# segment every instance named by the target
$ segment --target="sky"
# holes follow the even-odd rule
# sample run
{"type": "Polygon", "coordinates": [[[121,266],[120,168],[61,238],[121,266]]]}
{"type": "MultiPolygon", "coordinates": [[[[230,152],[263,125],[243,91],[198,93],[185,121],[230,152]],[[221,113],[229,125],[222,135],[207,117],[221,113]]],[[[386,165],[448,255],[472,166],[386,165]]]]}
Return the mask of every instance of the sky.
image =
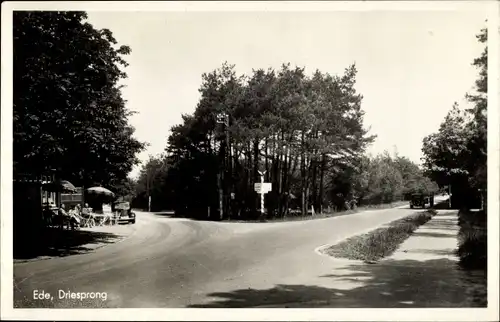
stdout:
{"type": "MultiPolygon", "coordinates": [[[[109,28],[119,44],[129,45],[133,51],[125,58],[130,65],[126,69],[128,76],[122,92],[129,109],[138,112],[129,119],[136,130],[135,134],[138,139],[149,143],[148,148],[138,156],[143,163],[151,155],[156,155],[164,151],[171,126],[181,123],[181,115],[193,113],[200,96],[201,75],[220,67],[224,61],[236,65],[237,74],[250,74],[253,69],[274,67],[278,69],[283,62],[306,68],[309,75],[317,69],[332,74],[342,74],[345,68],[355,62],[358,71],[356,89],[363,95],[362,108],[365,112],[364,123],[377,138],[368,149],[368,153],[395,152],[420,164],[422,139],[437,130],[444,117],[455,101],[465,108],[464,94],[472,90],[478,71],[470,64],[484,50],[475,37],[486,24],[486,13],[479,11],[410,11],[320,12],[94,12],[88,12],[89,22],[97,28],[109,28]]],[[[139,166],[132,171],[131,176],[136,177],[139,166]]]]}

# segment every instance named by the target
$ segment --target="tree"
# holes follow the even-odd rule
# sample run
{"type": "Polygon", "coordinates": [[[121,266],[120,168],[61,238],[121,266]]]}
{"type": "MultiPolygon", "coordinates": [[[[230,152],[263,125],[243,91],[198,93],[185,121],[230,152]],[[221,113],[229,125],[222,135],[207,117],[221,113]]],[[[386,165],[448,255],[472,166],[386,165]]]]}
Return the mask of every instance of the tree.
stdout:
{"type": "MultiPolygon", "coordinates": [[[[466,110],[460,110],[456,102],[448,114],[437,132],[428,136],[423,140],[424,166],[427,172],[440,186],[449,185],[455,190],[452,194],[452,203],[459,207],[463,206],[470,207],[474,204],[474,196],[478,191],[485,191],[487,184],[487,72],[487,46],[480,57],[474,60],[473,65],[479,68],[479,77],[476,81],[476,89],[475,93],[465,95],[467,99],[474,104],[473,108],[466,110]]],[[[487,30],[483,29],[477,37],[480,42],[485,43],[487,39],[487,30]]]]}
{"type": "Polygon", "coordinates": [[[403,176],[400,171],[397,164],[386,151],[385,153],[379,155],[370,160],[369,165],[365,171],[367,171],[368,185],[367,184],[368,189],[363,193],[364,199],[362,202],[370,204],[389,203],[400,199],[401,198],[404,185],[403,176]]]}
{"type": "Polygon", "coordinates": [[[83,12],[19,11],[14,13],[14,105],[13,110],[14,134],[14,173],[40,174],[49,169],[57,169],[60,175],[78,185],[106,184],[124,179],[138,160],[135,155],[146,146],[133,137],[134,130],[128,123],[128,117],[133,113],[126,109],[118,81],[127,77],[123,69],[127,64],[123,57],[131,52],[129,46],[118,46],[111,32],[106,29],[98,30],[86,21],[87,15],[83,12]]]}
{"type": "MultiPolygon", "coordinates": [[[[467,166],[472,175],[470,184],[474,187],[484,191],[487,187],[487,98],[488,49],[486,45],[481,55],[473,61],[473,65],[479,69],[479,78],[475,81],[476,89],[475,93],[468,93],[466,96],[469,101],[474,104],[474,107],[467,111],[474,116],[472,120],[469,124],[469,129],[472,133],[471,137],[468,143],[468,147],[471,157],[468,162],[467,166]]],[[[482,43],[487,43],[487,28],[481,30],[477,38],[482,43]]]]}
{"type": "MultiPolygon", "coordinates": [[[[226,218],[255,219],[260,217],[260,196],[254,190],[254,184],[260,182],[259,170],[265,170],[264,180],[271,183],[272,189],[265,197],[266,218],[283,217],[292,213],[308,214],[311,207],[320,213],[327,204],[341,209],[356,199],[365,204],[389,202],[401,199],[407,185],[428,187],[419,167],[407,159],[398,157],[392,158],[386,153],[373,158],[365,156],[365,148],[375,139],[363,125],[362,97],[355,89],[357,71],[354,65],[350,66],[339,77],[317,71],[311,76],[307,76],[304,68],[283,64],[279,70],[254,69],[251,74],[238,76],[235,71],[235,66],[224,63],[220,68],[202,75],[201,97],[194,114],[182,116],[182,123],[172,127],[165,153],[160,159],[150,160],[149,164],[169,164],[153,183],[156,192],[171,203],[163,205],[185,216],[200,218],[222,219],[226,218]]],[[[146,169],[150,165],[145,165],[137,187],[144,187],[146,169]]],[[[138,190],[138,196],[144,193],[138,190]]]]}
{"type": "Polygon", "coordinates": [[[168,172],[171,165],[168,159],[164,155],[154,156],[151,155],[146,163],[142,166],[135,188],[134,206],[145,209],[149,209],[149,197],[151,197],[151,210],[159,211],[168,209],[172,194],[166,193],[168,189],[167,183],[165,180],[168,172]]]}
{"type": "Polygon", "coordinates": [[[305,68],[291,68],[289,64],[284,64],[279,71],[259,69],[254,70],[250,76],[235,74],[234,66],[226,63],[218,69],[202,75],[201,98],[194,113],[183,117],[183,123],[172,128],[166,151],[171,166],[164,179],[174,188],[171,193],[175,195],[176,208],[193,216],[206,216],[208,206],[214,214],[225,217],[258,218],[259,195],[254,192],[254,184],[260,181],[258,170],[265,170],[265,181],[272,183],[272,191],[266,195],[267,216],[286,216],[289,209],[298,206],[304,215],[312,204],[319,212],[328,199],[326,192],[329,181],[328,168],[333,165],[351,167],[362,154],[366,145],[373,140],[363,127],[363,113],[360,106],[362,97],[354,90],[356,70],[354,66],[348,67],[342,76],[333,76],[316,71],[312,77],[305,76],[305,68]],[[199,197],[194,200],[185,196],[194,194],[199,197]]]}
{"type": "Polygon", "coordinates": [[[114,192],[116,197],[125,201],[132,201],[136,194],[136,188],[137,182],[131,178],[127,177],[123,179],[115,179],[111,181],[108,185],[110,189],[114,192]]]}

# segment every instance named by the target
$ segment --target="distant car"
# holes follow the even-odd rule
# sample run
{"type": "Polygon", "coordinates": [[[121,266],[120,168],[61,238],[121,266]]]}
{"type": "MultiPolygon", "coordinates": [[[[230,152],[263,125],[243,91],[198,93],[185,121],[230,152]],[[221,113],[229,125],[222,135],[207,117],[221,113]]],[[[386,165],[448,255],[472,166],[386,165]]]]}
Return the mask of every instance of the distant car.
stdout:
{"type": "Polygon", "coordinates": [[[118,212],[119,212],[120,216],[119,215],[118,223],[129,223],[134,224],[136,221],[136,216],[134,212],[132,212],[130,203],[121,201],[122,202],[118,202],[114,203],[113,207],[113,211],[118,212]]]}
{"type": "Polygon", "coordinates": [[[425,209],[426,204],[429,204],[430,208],[434,206],[434,196],[427,195],[419,193],[415,193],[411,195],[410,204],[410,208],[412,209],[415,207],[420,207],[425,209]]]}

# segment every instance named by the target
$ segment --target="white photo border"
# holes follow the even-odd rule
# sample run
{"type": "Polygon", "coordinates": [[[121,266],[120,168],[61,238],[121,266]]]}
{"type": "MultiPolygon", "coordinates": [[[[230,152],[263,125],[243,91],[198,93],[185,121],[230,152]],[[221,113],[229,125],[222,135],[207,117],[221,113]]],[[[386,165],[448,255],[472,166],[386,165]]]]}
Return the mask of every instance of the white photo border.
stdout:
{"type": "Polygon", "coordinates": [[[484,321],[498,319],[498,296],[499,274],[498,266],[499,228],[499,139],[500,135],[499,122],[499,103],[498,98],[500,90],[499,77],[499,3],[495,1],[307,1],[288,2],[272,1],[255,2],[251,1],[183,2],[120,2],[96,2],[92,1],[48,2],[2,2],[2,38],[1,133],[1,241],[1,318],[16,320],[48,319],[55,320],[166,320],[221,321],[225,320],[240,321],[276,321],[280,320],[299,321],[339,320],[350,321],[484,321]],[[70,10],[93,11],[249,11],[393,11],[442,11],[457,10],[461,11],[482,10],[488,13],[488,48],[489,52],[488,71],[488,265],[488,308],[446,309],[234,309],[13,309],[12,199],[12,77],[13,73],[12,14],[14,10],[70,10]]]}

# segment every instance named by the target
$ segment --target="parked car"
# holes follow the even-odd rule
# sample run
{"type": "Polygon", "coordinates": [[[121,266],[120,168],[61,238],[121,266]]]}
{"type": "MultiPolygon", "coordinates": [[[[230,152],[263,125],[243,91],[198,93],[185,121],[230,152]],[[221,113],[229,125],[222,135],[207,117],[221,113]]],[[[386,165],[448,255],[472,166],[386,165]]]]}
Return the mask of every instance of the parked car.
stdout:
{"type": "Polygon", "coordinates": [[[422,194],[423,193],[415,193],[411,195],[410,204],[410,208],[412,209],[415,207],[420,207],[425,209],[425,208],[428,203],[430,207],[434,207],[434,196],[422,194]]]}
{"type": "Polygon", "coordinates": [[[113,212],[119,212],[120,216],[119,215],[118,223],[129,223],[134,224],[136,221],[136,214],[132,211],[131,206],[129,202],[119,201],[121,202],[115,202],[113,205],[113,212]]]}

